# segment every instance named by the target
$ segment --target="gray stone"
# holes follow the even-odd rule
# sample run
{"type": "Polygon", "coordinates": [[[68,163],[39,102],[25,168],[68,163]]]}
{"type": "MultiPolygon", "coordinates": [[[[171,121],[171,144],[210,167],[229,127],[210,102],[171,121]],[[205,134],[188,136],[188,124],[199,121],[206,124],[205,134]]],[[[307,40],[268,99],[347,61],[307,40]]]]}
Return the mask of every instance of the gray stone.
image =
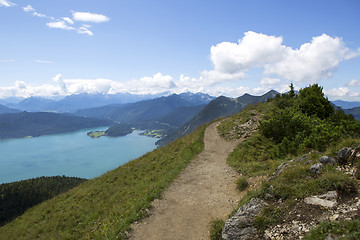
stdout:
{"type": "Polygon", "coordinates": [[[336,164],[336,160],[333,158],[326,156],[322,156],[320,159],[320,163],[324,164],[325,165],[334,165],[336,164]]]}
{"type": "Polygon", "coordinates": [[[280,164],[275,172],[274,171],[272,178],[271,176],[269,180],[271,180],[277,178],[289,165],[290,164],[286,162],[281,164],[280,164]]]}
{"type": "Polygon", "coordinates": [[[352,153],[351,148],[349,148],[345,147],[338,151],[337,155],[337,159],[339,163],[340,164],[344,164],[348,163],[350,157],[352,153]]]}
{"type": "Polygon", "coordinates": [[[222,239],[227,240],[253,239],[257,239],[258,235],[257,229],[253,226],[253,222],[254,218],[260,214],[263,208],[263,207],[267,205],[265,202],[258,198],[252,198],[250,202],[246,204],[239,208],[236,214],[231,218],[226,221],[224,226],[222,230],[222,239]]]}
{"type": "Polygon", "coordinates": [[[333,234],[332,235],[331,233],[327,235],[325,239],[326,240],[338,240],[338,237],[333,234]]]}
{"type": "Polygon", "coordinates": [[[324,167],[323,164],[319,163],[317,163],[315,164],[310,167],[310,171],[314,174],[319,174],[321,173],[321,169],[324,167]]]}
{"type": "Polygon", "coordinates": [[[308,204],[321,206],[327,208],[332,208],[336,206],[337,204],[337,199],[338,195],[336,191],[330,191],[325,194],[318,196],[314,196],[308,197],[304,199],[304,202],[308,204]]]}

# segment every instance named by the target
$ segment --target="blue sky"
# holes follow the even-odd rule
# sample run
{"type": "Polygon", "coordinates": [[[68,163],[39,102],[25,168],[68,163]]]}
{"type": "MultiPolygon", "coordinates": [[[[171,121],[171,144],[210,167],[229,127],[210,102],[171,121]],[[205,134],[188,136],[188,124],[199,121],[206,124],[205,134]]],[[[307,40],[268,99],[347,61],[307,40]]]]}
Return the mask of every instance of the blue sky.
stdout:
{"type": "Polygon", "coordinates": [[[165,1],[112,0],[94,1],[0,0],[0,97],[56,96],[87,92],[92,93],[102,92],[111,94],[118,92],[147,93],[201,91],[214,95],[239,96],[245,93],[259,95],[271,89],[286,91],[291,81],[299,89],[315,82],[321,84],[329,99],[360,100],[360,0],[277,1],[261,0],[165,1]]]}

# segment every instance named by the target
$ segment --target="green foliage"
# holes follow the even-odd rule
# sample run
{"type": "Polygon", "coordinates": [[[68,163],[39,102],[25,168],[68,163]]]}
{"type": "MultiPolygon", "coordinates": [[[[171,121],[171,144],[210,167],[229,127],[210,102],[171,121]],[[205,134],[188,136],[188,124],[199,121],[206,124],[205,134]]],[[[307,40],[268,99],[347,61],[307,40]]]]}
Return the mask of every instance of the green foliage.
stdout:
{"type": "Polygon", "coordinates": [[[333,239],[340,239],[338,240],[344,239],[355,240],[360,239],[360,221],[358,220],[353,220],[349,221],[345,221],[327,222],[323,222],[319,224],[316,228],[312,230],[307,234],[306,239],[311,240],[318,240],[325,239],[330,233],[333,237],[333,239]]]}
{"type": "Polygon", "coordinates": [[[105,135],[108,136],[116,137],[119,136],[123,136],[133,132],[133,129],[129,126],[131,125],[125,124],[117,124],[112,126],[111,126],[105,131],[105,135]]]}
{"type": "Polygon", "coordinates": [[[291,98],[288,94],[279,95],[273,100],[278,108],[273,114],[269,115],[261,122],[260,126],[261,134],[276,144],[276,149],[273,156],[279,157],[283,157],[289,154],[296,155],[314,149],[320,151],[325,151],[327,146],[337,141],[344,136],[359,137],[360,131],[360,122],[356,121],[353,116],[347,115],[340,109],[334,110],[329,101],[325,98],[321,87],[316,84],[300,90],[299,95],[295,96],[291,98]]]}
{"type": "Polygon", "coordinates": [[[73,189],[50,200],[44,202],[28,210],[21,216],[0,228],[0,239],[124,239],[131,223],[142,217],[146,214],[152,200],[159,197],[160,195],[194,157],[203,150],[203,145],[204,126],[195,132],[164,147],[160,148],[101,176],[88,181],[73,189]]]}
{"type": "Polygon", "coordinates": [[[240,177],[236,182],[237,188],[238,190],[243,191],[249,186],[249,184],[246,178],[244,177],[240,177]]]}
{"type": "Polygon", "coordinates": [[[276,149],[274,144],[268,139],[262,135],[258,134],[254,134],[254,135],[243,142],[236,147],[232,153],[230,153],[227,159],[227,163],[234,168],[243,175],[248,176],[266,175],[274,171],[280,163],[278,160],[273,160],[272,156],[273,156],[276,149]]]}
{"type": "Polygon", "coordinates": [[[222,238],[221,233],[222,235],[222,229],[224,226],[225,222],[223,220],[219,219],[215,219],[211,221],[210,226],[210,239],[213,240],[221,240],[222,238]]]}
{"type": "Polygon", "coordinates": [[[317,84],[315,84],[308,87],[301,89],[300,88],[298,102],[300,110],[304,113],[310,116],[316,116],[322,119],[328,118],[330,115],[334,113],[334,107],[333,107],[328,99],[324,97],[324,93],[321,91],[324,89],[317,84]]]}
{"type": "Polygon", "coordinates": [[[86,180],[81,178],[60,176],[53,177],[42,177],[9,183],[1,184],[0,187],[0,227],[6,223],[25,212],[25,210],[33,206],[71,189],[75,187],[86,180]]]}

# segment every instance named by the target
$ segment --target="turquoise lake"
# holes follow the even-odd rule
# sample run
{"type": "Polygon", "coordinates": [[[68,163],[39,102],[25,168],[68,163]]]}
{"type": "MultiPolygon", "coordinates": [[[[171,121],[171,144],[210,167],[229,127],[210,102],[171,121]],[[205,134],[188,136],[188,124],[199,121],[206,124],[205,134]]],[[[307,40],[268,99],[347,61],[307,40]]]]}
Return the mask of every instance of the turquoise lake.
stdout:
{"type": "Polygon", "coordinates": [[[42,176],[53,176],[62,175],[86,178],[90,179],[101,175],[131,160],[135,159],[156,148],[155,143],[158,139],[148,137],[139,135],[139,131],[135,131],[128,135],[120,137],[102,137],[95,139],[88,137],[86,132],[107,129],[105,128],[98,128],[94,129],[86,129],[68,133],[49,135],[32,138],[20,139],[0,140],[0,183],[10,182],[42,176]]]}

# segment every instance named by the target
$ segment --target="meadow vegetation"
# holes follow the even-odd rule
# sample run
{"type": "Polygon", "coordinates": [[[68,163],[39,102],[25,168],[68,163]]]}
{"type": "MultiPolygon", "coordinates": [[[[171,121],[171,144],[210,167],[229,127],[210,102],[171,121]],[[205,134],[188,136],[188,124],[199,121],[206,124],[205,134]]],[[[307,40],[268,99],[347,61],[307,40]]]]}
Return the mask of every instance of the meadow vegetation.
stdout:
{"type": "Polygon", "coordinates": [[[69,191],[29,209],[22,215],[11,222],[0,228],[0,239],[124,239],[130,229],[131,223],[146,215],[153,199],[158,198],[172,181],[196,155],[203,150],[203,140],[205,125],[197,131],[162,148],[157,149],[116,169],[96,178],[90,180],[69,191]]]}
{"type": "MultiPolygon", "coordinates": [[[[287,162],[289,166],[277,177],[264,181],[259,189],[247,192],[246,196],[240,201],[240,206],[249,202],[251,198],[258,197],[268,202],[269,206],[264,209],[260,216],[256,218],[254,224],[260,231],[282,222],[286,213],[297,204],[300,200],[312,195],[321,194],[334,189],[342,196],[348,196],[357,192],[358,185],[356,179],[337,170],[335,166],[325,166],[320,175],[315,175],[309,170],[311,165],[319,162],[321,156],[326,155],[334,158],[337,151],[344,147],[357,147],[360,142],[360,122],[354,119],[353,115],[346,115],[342,109],[335,109],[324,95],[321,86],[314,84],[295,93],[292,84],[288,93],[278,95],[274,98],[265,103],[260,103],[255,106],[251,106],[223,122],[218,128],[222,136],[226,139],[231,136],[230,132],[234,130],[237,125],[244,123],[254,114],[261,116],[258,130],[250,137],[241,142],[229,156],[227,162],[246,178],[257,176],[264,176],[271,177],[280,164],[287,162]],[[303,156],[306,161],[299,161],[303,156]],[[284,204],[278,204],[279,200],[284,204]]],[[[355,230],[349,236],[357,236],[360,232],[358,227],[350,228],[355,230]]],[[[356,159],[352,164],[360,167],[360,160],[356,159]]],[[[331,229],[326,225],[321,225],[320,229],[331,229]]],[[[344,227],[347,231],[351,231],[344,227]]]]}

